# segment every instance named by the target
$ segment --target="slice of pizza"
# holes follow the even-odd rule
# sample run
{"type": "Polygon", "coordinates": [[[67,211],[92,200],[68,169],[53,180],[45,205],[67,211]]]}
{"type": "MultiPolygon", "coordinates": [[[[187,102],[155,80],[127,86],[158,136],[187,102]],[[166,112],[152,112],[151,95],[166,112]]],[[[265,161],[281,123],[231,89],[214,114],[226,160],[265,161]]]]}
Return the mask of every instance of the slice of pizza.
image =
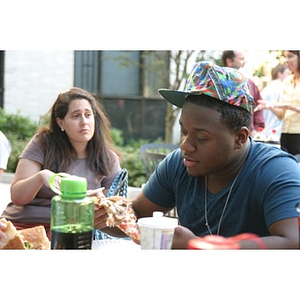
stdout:
{"type": "Polygon", "coordinates": [[[131,201],[123,197],[119,196],[113,196],[109,197],[98,197],[98,204],[104,207],[108,215],[106,223],[107,226],[112,227],[116,226],[128,236],[134,240],[140,241],[140,234],[136,223],[137,219],[133,209],[131,201]]]}

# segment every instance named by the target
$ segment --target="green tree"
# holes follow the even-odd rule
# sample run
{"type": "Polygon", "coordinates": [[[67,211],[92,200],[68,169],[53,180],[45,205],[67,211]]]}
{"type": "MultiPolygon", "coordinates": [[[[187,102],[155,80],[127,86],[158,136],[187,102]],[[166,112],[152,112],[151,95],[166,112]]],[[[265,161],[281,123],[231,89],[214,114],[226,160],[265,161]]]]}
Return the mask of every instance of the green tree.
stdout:
{"type": "MultiPolygon", "coordinates": [[[[176,51],[170,51],[170,65],[168,77],[169,79],[169,88],[176,90],[184,89],[185,84],[189,74],[191,70],[190,69],[191,67],[196,61],[207,60],[217,63],[219,62],[221,56],[220,51],[192,50],[180,50],[176,51]]],[[[165,119],[165,142],[172,143],[173,137],[173,131],[174,125],[180,111],[180,108],[176,107],[169,103],[167,103],[167,111],[165,119]]]]}
{"type": "MultiPolygon", "coordinates": [[[[140,61],[131,60],[128,55],[124,54],[114,58],[119,61],[119,67],[129,67],[133,65],[139,66],[143,70],[146,75],[152,74],[152,78],[156,78],[155,82],[156,86],[151,88],[156,92],[158,89],[163,87],[176,90],[183,89],[191,67],[196,61],[207,60],[217,63],[220,61],[221,53],[220,51],[193,50],[174,50],[170,51],[142,51],[140,61]]],[[[167,102],[165,121],[165,143],[173,143],[173,128],[180,109],[167,102]]],[[[148,96],[148,90],[152,89],[149,87],[144,87],[143,96],[148,96]]]]}

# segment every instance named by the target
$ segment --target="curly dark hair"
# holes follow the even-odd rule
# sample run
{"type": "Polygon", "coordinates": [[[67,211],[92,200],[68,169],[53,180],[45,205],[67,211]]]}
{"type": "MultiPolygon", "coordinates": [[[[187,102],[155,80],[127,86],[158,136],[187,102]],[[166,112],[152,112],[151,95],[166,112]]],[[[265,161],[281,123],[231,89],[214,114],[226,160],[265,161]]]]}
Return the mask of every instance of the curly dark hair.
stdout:
{"type": "Polygon", "coordinates": [[[235,106],[206,95],[190,95],[186,98],[186,102],[188,102],[208,108],[213,109],[221,113],[222,120],[224,124],[230,131],[234,132],[238,131],[241,127],[245,127],[250,128],[252,121],[252,114],[246,110],[242,108],[235,106]]]}
{"type": "Polygon", "coordinates": [[[88,164],[92,171],[99,176],[106,176],[112,168],[114,161],[111,150],[121,157],[123,156],[115,149],[111,139],[110,128],[110,122],[102,106],[97,100],[95,96],[83,89],[77,87],[73,87],[68,90],[59,94],[56,100],[48,113],[42,118],[48,118],[49,122],[49,125],[45,127],[41,127],[38,133],[38,138],[45,152],[44,168],[47,168],[55,172],[65,172],[77,156],[76,152],[69,140],[68,136],[61,130],[56,121],[56,118],[64,119],[68,111],[71,101],[78,99],[84,99],[88,100],[94,113],[95,123],[95,130],[94,135],[87,145],[88,158],[88,164]]]}
{"type": "Polygon", "coordinates": [[[225,65],[226,67],[226,60],[229,59],[234,60],[235,56],[236,56],[234,51],[233,50],[229,50],[227,51],[223,51],[221,59],[224,67],[225,65]]]}

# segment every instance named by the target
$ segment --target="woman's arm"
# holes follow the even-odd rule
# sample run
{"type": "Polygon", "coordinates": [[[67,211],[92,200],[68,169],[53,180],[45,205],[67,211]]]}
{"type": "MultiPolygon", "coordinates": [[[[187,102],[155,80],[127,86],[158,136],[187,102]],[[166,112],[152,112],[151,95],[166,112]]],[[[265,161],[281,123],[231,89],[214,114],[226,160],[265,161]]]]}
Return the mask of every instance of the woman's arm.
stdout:
{"type": "Polygon", "coordinates": [[[278,119],[281,120],[283,119],[285,114],[285,110],[288,105],[288,103],[286,106],[280,105],[280,108],[279,105],[272,105],[266,101],[264,100],[258,100],[258,104],[254,110],[254,112],[256,111],[268,109],[277,116],[278,119]]]}
{"type": "Polygon", "coordinates": [[[24,205],[30,203],[35,197],[40,189],[44,184],[49,187],[49,181],[50,177],[55,173],[49,170],[42,170],[41,164],[31,160],[22,158],[24,159],[20,159],[15,173],[14,179],[11,185],[11,198],[12,202],[16,205],[24,205]]]}
{"type": "Polygon", "coordinates": [[[279,108],[271,106],[268,109],[273,113],[276,115],[279,120],[283,120],[285,114],[285,110],[283,108],[279,108]]]}
{"type": "Polygon", "coordinates": [[[292,105],[287,105],[285,109],[294,111],[298,113],[300,112],[300,107],[292,105]]]}

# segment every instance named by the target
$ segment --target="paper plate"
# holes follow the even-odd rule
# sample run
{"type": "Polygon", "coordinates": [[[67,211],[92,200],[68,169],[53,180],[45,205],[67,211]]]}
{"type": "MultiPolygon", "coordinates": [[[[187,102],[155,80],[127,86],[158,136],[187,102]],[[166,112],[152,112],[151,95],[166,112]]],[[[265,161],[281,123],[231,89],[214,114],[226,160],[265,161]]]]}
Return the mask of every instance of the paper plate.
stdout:
{"type": "Polygon", "coordinates": [[[133,250],[134,251],[139,250],[141,249],[140,245],[138,245],[132,241],[130,240],[112,240],[106,239],[104,240],[94,240],[92,246],[92,250],[113,250],[122,251],[124,250],[129,251],[133,250]]]}

